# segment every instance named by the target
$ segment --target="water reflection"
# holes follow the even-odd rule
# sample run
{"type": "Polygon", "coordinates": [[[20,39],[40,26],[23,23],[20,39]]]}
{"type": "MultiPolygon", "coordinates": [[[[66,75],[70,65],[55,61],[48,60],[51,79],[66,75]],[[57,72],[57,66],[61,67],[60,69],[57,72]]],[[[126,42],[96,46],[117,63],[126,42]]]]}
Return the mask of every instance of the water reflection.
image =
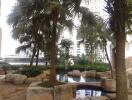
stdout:
{"type": "Polygon", "coordinates": [[[64,82],[76,83],[77,82],[100,82],[100,79],[94,78],[85,78],[81,76],[82,77],[70,77],[66,75],[68,74],[58,74],[57,76],[57,80],[64,82]]]}
{"type": "MultiPolygon", "coordinates": [[[[105,95],[105,92],[100,89],[91,87],[79,87],[78,89],[77,87],[76,94],[76,99],[80,99],[79,98],[83,99],[87,97],[101,96],[105,95]]],[[[62,82],[68,82],[72,83],[81,82],[99,82],[102,80],[95,78],[83,78],[82,76],[80,77],[70,77],[66,75],[68,74],[58,74],[57,76],[57,80],[61,81],[62,82]]]]}
{"type": "Polygon", "coordinates": [[[79,98],[83,99],[87,97],[96,97],[94,96],[98,97],[96,96],[101,96],[105,95],[105,92],[100,90],[86,89],[80,89],[76,91],[76,99],[80,99],[79,98]]]}

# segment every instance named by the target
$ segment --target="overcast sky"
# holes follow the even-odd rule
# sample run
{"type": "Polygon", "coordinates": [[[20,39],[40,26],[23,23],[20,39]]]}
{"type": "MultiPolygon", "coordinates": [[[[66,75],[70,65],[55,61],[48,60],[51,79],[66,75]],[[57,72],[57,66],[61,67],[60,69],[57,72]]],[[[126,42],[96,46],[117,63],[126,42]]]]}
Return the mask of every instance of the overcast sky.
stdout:
{"type": "Polygon", "coordinates": [[[5,22],[7,22],[7,18],[11,10],[13,5],[15,4],[15,0],[1,0],[2,2],[2,8],[1,6],[2,10],[1,22],[2,32],[2,54],[1,52],[2,56],[3,57],[4,57],[8,55],[12,55],[15,54],[15,48],[17,47],[18,43],[18,42],[12,39],[11,34],[11,30],[7,23],[5,22]]]}

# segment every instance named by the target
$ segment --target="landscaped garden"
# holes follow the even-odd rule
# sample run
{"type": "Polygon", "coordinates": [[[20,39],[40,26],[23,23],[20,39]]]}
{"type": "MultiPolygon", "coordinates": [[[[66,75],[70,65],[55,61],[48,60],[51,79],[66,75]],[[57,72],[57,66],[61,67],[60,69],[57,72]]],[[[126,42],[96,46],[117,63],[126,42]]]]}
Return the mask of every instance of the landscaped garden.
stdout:
{"type": "Polygon", "coordinates": [[[0,100],[66,100],[128,100],[132,100],[132,74],[130,69],[128,74],[125,65],[125,49],[126,35],[131,33],[132,15],[131,17],[132,9],[132,0],[106,0],[106,7],[104,8],[109,15],[109,18],[107,22],[102,18],[91,11],[86,7],[82,5],[82,1],[88,6],[87,1],[80,0],[18,0],[16,4],[10,14],[9,14],[7,22],[11,26],[12,30],[12,37],[20,42],[20,46],[16,48],[16,53],[24,52],[30,59],[30,65],[7,65],[9,64],[2,65],[1,72],[3,75],[0,81],[0,89],[4,91],[0,93],[0,100]],[[79,40],[77,44],[78,49],[82,44],[85,48],[85,54],[78,54],[71,53],[71,49],[73,49],[74,41],[75,40],[65,39],[62,36],[67,29],[71,34],[76,29],[79,40]],[[39,58],[40,54],[44,58],[43,65],[39,66],[39,58]],[[81,25],[79,26],[73,21],[77,17],[81,25]],[[109,43],[113,46],[108,52],[108,48],[109,43]],[[110,59],[109,51],[113,52],[112,53],[112,58],[110,59]],[[20,95],[20,98],[17,96],[20,95]]]}

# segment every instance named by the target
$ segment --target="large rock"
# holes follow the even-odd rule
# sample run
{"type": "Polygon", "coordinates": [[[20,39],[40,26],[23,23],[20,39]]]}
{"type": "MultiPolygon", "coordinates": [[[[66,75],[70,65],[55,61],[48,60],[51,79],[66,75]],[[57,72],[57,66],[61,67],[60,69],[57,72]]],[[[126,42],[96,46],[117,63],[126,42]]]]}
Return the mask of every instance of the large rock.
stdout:
{"type": "Polygon", "coordinates": [[[6,74],[5,79],[6,82],[8,82],[12,83],[14,80],[14,74],[8,73],[10,74],[6,74]]]}
{"type": "Polygon", "coordinates": [[[103,79],[104,77],[107,78],[111,78],[111,72],[107,71],[105,72],[96,72],[96,77],[99,78],[103,79]]]}
{"type": "Polygon", "coordinates": [[[16,84],[23,84],[27,78],[27,76],[19,74],[14,74],[14,76],[13,83],[16,84]]]}
{"type": "Polygon", "coordinates": [[[125,59],[126,68],[128,68],[126,69],[132,68],[132,56],[131,56],[125,59]]]}
{"type": "Polygon", "coordinates": [[[38,84],[41,84],[38,82],[34,82],[36,83],[32,83],[28,88],[27,93],[26,100],[70,100],[74,98],[75,98],[75,86],[68,84],[60,85],[53,87],[55,88],[50,87],[52,88],[47,88],[39,86],[38,84]]]}
{"type": "Polygon", "coordinates": [[[72,75],[76,77],[80,77],[81,76],[81,72],[78,70],[73,70],[72,75]]]}
{"type": "MultiPolygon", "coordinates": [[[[29,86],[27,92],[26,100],[53,100],[53,88],[46,88],[38,86],[29,86]]],[[[31,83],[31,85],[32,85],[32,84],[31,83]]]]}
{"type": "Polygon", "coordinates": [[[68,76],[80,77],[81,76],[81,72],[78,70],[74,70],[72,71],[67,73],[68,76]]]}
{"type": "Polygon", "coordinates": [[[116,90],[116,80],[112,79],[110,79],[104,78],[103,80],[102,78],[101,87],[107,91],[110,91],[115,92],[116,90]]]}
{"type": "Polygon", "coordinates": [[[96,76],[96,71],[94,70],[89,70],[91,71],[86,71],[82,72],[82,76],[85,77],[95,78],[96,76]]]}
{"type": "Polygon", "coordinates": [[[19,74],[7,74],[5,77],[5,81],[15,84],[23,84],[27,78],[27,76],[19,74]]]}
{"type": "Polygon", "coordinates": [[[25,84],[31,84],[33,82],[40,82],[41,80],[34,77],[30,77],[25,80],[25,84]]]}

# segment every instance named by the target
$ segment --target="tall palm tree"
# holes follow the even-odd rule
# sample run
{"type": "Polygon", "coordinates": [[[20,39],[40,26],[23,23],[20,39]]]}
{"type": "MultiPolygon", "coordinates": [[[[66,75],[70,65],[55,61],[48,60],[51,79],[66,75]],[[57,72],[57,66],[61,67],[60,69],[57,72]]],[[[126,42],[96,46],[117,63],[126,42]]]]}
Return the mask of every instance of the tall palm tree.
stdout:
{"type": "Polygon", "coordinates": [[[106,8],[109,15],[110,15],[109,24],[112,31],[114,32],[116,41],[116,57],[115,61],[117,62],[115,62],[116,68],[116,100],[128,100],[128,96],[127,83],[126,71],[125,62],[125,44],[126,38],[125,27],[127,15],[127,1],[125,0],[107,0],[107,4],[106,8]]]}
{"type": "Polygon", "coordinates": [[[61,31],[59,30],[66,26],[70,28],[68,29],[71,29],[73,24],[71,18],[77,14],[77,13],[82,15],[82,19],[91,23],[92,23],[91,19],[92,19],[92,16],[89,15],[92,13],[88,13],[86,9],[85,8],[80,6],[81,2],[81,0],[18,0],[18,4],[14,7],[13,13],[11,13],[9,20],[10,25],[12,25],[13,29],[13,35],[14,33],[17,39],[21,34],[32,34],[34,37],[34,39],[37,35],[39,31],[40,33],[38,34],[42,34],[43,39],[47,42],[45,43],[48,44],[48,47],[50,51],[50,61],[51,69],[50,80],[52,84],[56,83],[56,61],[57,57],[56,56],[57,46],[56,44],[59,37],[61,31]],[[91,18],[90,20],[87,19],[91,18]],[[29,30],[30,28],[30,32],[29,30]]]}

